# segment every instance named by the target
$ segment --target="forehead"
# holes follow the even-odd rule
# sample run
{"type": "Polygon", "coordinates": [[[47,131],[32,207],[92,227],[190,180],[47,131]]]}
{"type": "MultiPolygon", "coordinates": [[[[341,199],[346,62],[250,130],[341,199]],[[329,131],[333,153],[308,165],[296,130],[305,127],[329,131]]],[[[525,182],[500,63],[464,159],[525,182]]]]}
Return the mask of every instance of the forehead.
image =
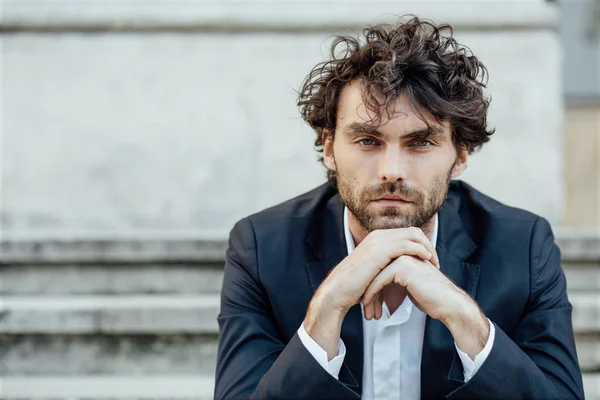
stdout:
{"type": "Polygon", "coordinates": [[[338,105],[336,122],[339,128],[355,122],[368,123],[372,122],[372,125],[382,130],[389,128],[395,131],[409,131],[427,128],[428,126],[437,127],[444,131],[450,131],[450,123],[446,121],[439,121],[429,112],[419,105],[413,104],[407,95],[403,94],[393,103],[392,107],[387,110],[382,107],[377,114],[365,105],[363,98],[363,91],[361,85],[357,83],[351,83],[342,89],[338,105]],[[379,118],[375,121],[372,120],[377,117],[379,118]]]}

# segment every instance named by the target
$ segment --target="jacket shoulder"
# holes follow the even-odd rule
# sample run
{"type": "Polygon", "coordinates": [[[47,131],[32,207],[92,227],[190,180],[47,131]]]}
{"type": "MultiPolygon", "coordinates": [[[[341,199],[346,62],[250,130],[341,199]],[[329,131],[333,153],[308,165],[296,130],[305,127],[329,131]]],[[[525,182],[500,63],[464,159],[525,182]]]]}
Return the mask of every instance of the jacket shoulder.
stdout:
{"type": "Polygon", "coordinates": [[[486,242],[493,243],[497,246],[502,243],[506,245],[517,242],[524,246],[523,250],[530,248],[531,243],[535,236],[542,234],[547,237],[553,237],[550,225],[546,219],[536,214],[519,208],[506,205],[484,194],[462,181],[453,181],[449,190],[447,202],[457,211],[464,226],[473,240],[480,246],[486,242]]]}
{"type": "Polygon", "coordinates": [[[475,217],[479,218],[484,217],[498,221],[506,220],[508,222],[514,222],[533,223],[542,217],[531,212],[515,207],[509,206],[497,200],[482,193],[463,181],[452,181],[448,194],[448,199],[458,210],[462,217],[471,220],[475,217]]]}

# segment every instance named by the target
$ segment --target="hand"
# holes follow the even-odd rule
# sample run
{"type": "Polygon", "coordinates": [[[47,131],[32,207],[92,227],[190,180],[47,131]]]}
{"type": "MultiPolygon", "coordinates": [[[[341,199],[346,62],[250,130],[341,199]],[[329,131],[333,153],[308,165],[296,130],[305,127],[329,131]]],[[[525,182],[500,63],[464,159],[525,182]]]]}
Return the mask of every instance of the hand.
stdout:
{"type": "Polygon", "coordinates": [[[428,261],[407,255],[404,255],[395,260],[375,277],[365,291],[363,298],[365,317],[380,310],[373,310],[374,306],[381,307],[379,294],[385,286],[395,283],[405,287],[413,303],[422,311],[435,319],[444,320],[450,316],[460,301],[467,295],[443,274],[439,270],[439,268],[428,261]]]}
{"type": "Polygon", "coordinates": [[[332,357],[336,353],[342,321],[349,309],[360,301],[367,288],[374,278],[395,259],[404,255],[409,255],[429,262],[433,265],[439,265],[439,260],[435,249],[429,240],[421,230],[416,228],[394,229],[373,231],[360,243],[352,253],[336,266],[318,288],[309,305],[304,324],[307,333],[332,357]]]}
{"type": "Polygon", "coordinates": [[[489,322],[475,301],[465,292],[442,273],[438,267],[427,261],[411,256],[401,256],[380,272],[373,280],[364,293],[363,302],[366,317],[370,315],[381,314],[381,302],[379,293],[387,285],[395,283],[405,287],[410,298],[414,305],[434,319],[438,319],[448,327],[456,341],[457,346],[473,359],[483,348],[489,336],[489,322]]]}
{"type": "Polygon", "coordinates": [[[433,265],[439,265],[439,260],[435,249],[429,240],[419,228],[403,228],[401,229],[379,230],[371,232],[356,248],[352,253],[333,269],[317,290],[315,297],[322,296],[330,308],[334,308],[344,314],[362,299],[366,289],[376,276],[394,260],[402,256],[413,256],[417,259],[428,261],[433,265]]]}

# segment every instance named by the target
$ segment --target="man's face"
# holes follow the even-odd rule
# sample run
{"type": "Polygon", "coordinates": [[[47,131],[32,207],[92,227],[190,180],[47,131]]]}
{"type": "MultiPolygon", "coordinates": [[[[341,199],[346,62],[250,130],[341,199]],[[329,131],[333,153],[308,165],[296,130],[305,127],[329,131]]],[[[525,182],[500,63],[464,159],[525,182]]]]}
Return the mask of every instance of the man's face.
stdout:
{"type": "Polygon", "coordinates": [[[380,114],[380,119],[374,122],[370,120],[375,115],[365,107],[361,97],[361,90],[359,84],[351,84],[344,88],[340,97],[334,139],[325,139],[324,154],[325,165],[336,172],[338,189],[341,198],[361,226],[368,232],[378,229],[402,228],[411,226],[422,227],[437,213],[447,194],[450,179],[460,174],[465,167],[468,153],[465,149],[457,152],[452,141],[450,124],[446,122],[437,122],[431,114],[421,108],[419,110],[432,129],[416,114],[408,98],[403,94],[395,104],[395,113],[388,118],[384,109],[380,114]]]}

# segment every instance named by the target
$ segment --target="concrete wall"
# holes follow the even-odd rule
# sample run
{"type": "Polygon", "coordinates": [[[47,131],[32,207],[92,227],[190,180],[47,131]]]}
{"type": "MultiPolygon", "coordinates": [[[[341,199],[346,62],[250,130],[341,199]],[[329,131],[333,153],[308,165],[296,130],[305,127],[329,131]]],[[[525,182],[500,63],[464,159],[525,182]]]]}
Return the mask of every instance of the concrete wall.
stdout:
{"type": "Polygon", "coordinates": [[[563,209],[561,50],[555,26],[558,18],[556,8],[541,0],[514,2],[509,8],[502,2],[334,2],[217,2],[197,0],[178,2],[61,3],[38,1],[9,2],[3,6],[2,81],[1,233],[6,237],[72,237],[80,239],[108,236],[198,236],[223,237],[238,218],[295,195],[322,182],[325,176],[312,148],[313,134],[298,117],[294,92],[312,66],[326,57],[330,34],[354,32],[365,23],[384,20],[394,21],[392,14],[412,13],[454,24],[458,37],[482,59],[490,71],[489,93],[493,96],[489,122],[498,129],[491,143],[472,159],[464,179],[503,202],[535,211],[560,226],[563,209]]]}

